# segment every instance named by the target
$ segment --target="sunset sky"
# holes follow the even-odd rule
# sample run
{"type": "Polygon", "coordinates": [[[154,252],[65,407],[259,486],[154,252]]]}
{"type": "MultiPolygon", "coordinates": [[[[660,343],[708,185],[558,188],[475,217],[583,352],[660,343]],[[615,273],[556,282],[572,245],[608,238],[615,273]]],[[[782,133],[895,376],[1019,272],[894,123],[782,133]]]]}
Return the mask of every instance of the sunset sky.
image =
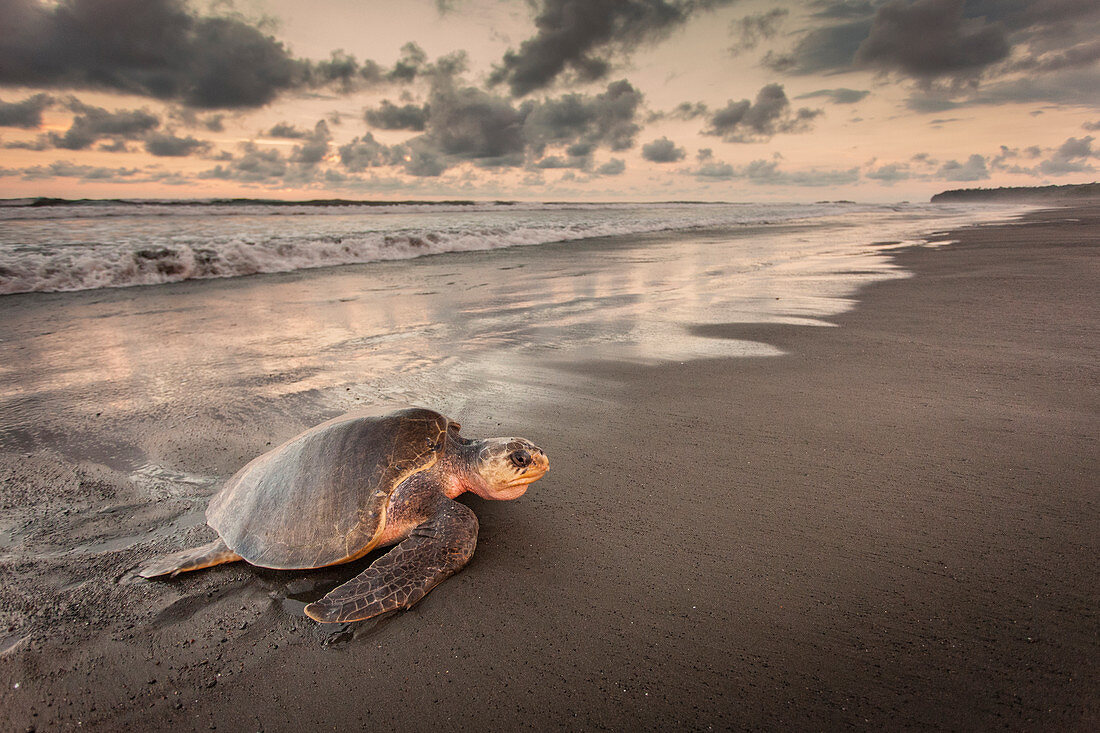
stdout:
{"type": "Polygon", "coordinates": [[[211,197],[423,199],[810,201],[841,198],[868,201],[922,200],[946,188],[1060,184],[1095,181],[1100,152],[1100,4],[1094,0],[770,0],[246,0],[190,3],[179,0],[0,0],[0,197],[211,197]]]}

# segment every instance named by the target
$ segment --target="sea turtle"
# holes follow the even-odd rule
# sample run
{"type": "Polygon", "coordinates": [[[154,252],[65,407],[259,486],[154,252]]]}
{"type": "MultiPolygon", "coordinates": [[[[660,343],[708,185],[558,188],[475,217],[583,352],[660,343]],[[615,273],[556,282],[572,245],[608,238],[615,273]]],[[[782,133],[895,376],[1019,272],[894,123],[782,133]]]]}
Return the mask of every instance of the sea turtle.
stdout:
{"type": "Polygon", "coordinates": [[[473,511],[454,499],[468,490],[486,499],[516,499],[549,469],[548,456],[532,443],[519,437],[471,440],[459,436],[460,424],[428,408],[407,408],[383,414],[352,413],[318,425],[248,463],[212,498],[205,515],[220,538],[209,544],[148,562],[137,571],[146,578],[179,573],[240,560],[269,569],[309,569],[350,562],[379,547],[400,543],[354,578],[304,608],[307,615],[322,623],[350,622],[409,607],[468,562],[476,546],[478,521],[473,511]]]}

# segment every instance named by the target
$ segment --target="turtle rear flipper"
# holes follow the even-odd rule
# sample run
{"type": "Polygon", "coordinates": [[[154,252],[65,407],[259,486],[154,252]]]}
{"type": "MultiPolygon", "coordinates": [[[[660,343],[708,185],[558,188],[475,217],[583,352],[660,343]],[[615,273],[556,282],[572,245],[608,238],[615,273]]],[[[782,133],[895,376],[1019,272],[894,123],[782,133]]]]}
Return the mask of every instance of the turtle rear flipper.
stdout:
{"type": "Polygon", "coordinates": [[[174,576],[180,573],[204,568],[220,564],[242,560],[241,556],[229,549],[220,538],[202,547],[183,550],[164,557],[155,559],[144,564],[137,572],[141,577],[150,578],[169,574],[174,576]]]}
{"type": "Polygon", "coordinates": [[[475,513],[463,504],[448,500],[439,512],[413,530],[407,538],[357,576],[304,609],[308,616],[321,623],[337,623],[363,620],[390,611],[411,607],[438,584],[459,570],[468,562],[476,546],[478,523],[475,513]]]}

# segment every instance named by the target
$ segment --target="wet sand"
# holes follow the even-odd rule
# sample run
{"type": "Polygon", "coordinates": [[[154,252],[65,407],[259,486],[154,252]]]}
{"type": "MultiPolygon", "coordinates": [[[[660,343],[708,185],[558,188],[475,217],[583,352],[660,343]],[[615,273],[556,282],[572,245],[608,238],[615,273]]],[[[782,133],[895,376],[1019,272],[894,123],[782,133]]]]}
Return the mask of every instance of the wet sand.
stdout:
{"type": "MultiPolygon", "coordinates": [[[[951,235],[959,244],[895,250],[894,260],[915,277],[868,284],[854,310],[830,318],[836,329],[783,324],[707,325],[696,334],[713,339],[748,339],[780,348],[784,356],[702,360],[653,366],[602,361],[552,369],[558,381],[580,385],[564,397],[517,409],[522,393],[458,416],[469,434],[523,434],[551,453],[554,470],[517,503],[466,500],[481,518],[479,549],[469,566],[408,612],[347,628],[323,629],[299,615],[301,601],[355,573],[363,564],[300,575],[229,565],[158,583],[136,582],[126,571],[142,559],[205,537],[199,504],[189,512],[148,502],[149,492],[187,483],[187,475],[137,489],[105,461],[69,462],[50,450],[3,451],[4,516],[30,517],[6,535],[101,544],[94,552],[4,562],[0,583],[0,705],[12,730],[224,729],[229,730],[611,728],[978,729],[1095,730],[1100,724],[1100,517],[1097,502],[1100,354],[1098,292],[1100,208],[1040,212],[1010,225],[975,227],[951,235]],[[101,538],[113,512],[137,515],[161,531],[138,544],[120,537],[117,552],[101,538]]],[[[216,424],[175,411],[167,425],[148,421],[143,441],[201,476],[230,473],[271,439],[229,408],[216,424]]],[[[271,416],[271,436],[328,416],[290,399],[283,415],[271,416]]],[[[79,430],[115,430],[91,421],[79,430]]]]}

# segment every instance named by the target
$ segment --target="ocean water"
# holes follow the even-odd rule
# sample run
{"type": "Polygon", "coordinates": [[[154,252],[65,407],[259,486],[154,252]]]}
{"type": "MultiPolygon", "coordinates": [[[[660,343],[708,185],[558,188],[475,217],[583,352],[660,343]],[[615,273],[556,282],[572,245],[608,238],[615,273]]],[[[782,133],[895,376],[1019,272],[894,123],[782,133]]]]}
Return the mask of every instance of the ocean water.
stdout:
{"type": "Polygon", "coordinates": [[[804,205],[774,204],[411,204],[384,206],[350,205],[337,206],[252,204],[86,203],[33,207],[27,201],[0,206],[0,294],[65,291],[158,284],[193,279],[225,278],[452,253],[537,245],[602,237],[721,228],[732,229],[870,215],[907,219],[967,218],[972,208],[935,206],[867,206],[831,203],[804,205]]]}
{"type": "Polygon", "coordinates": [[[459,414],[483,414],[486,405],[559,399],[564,392],[612,398],[615,385],[585,383],[590,362],[666,363],[700,358],[769,357],[782,353],[771,344],[717,337],[716,324],[773,322],[830,327],[829,317],[854,307],[862,284],[905,276],[889,256],[890,248],[921,242],[926,234],[1018,214],[1022,207],[902,205],[423,205],[380,207],[145,205],[10,206],[0,209],[0,288],[6,292],[72,290],[0,296],[0,443],[22,446],[86,441],[144,444],[150,431],[206,414],[214,426],[232,415],[270,425],[276,414],[326,416],[359,406],[398,402],[432,405],[459,414]],[[107,418],[143,427],[132,436],[98,427],[107,418]]]}

